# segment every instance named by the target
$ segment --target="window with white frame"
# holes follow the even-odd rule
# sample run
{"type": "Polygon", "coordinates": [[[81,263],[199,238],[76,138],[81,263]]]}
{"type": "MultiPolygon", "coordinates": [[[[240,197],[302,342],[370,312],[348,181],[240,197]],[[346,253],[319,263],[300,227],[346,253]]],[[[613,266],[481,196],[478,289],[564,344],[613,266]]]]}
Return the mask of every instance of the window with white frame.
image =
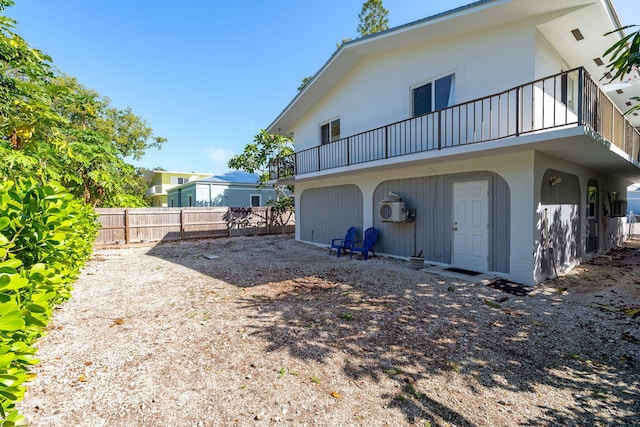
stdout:
{"type": "Polygon", "coordinates": [[[257,194],[252,194],[250,199],[251,207],[257,207],[261,206],[261,195],[257,194]]]}
{"type": "Polygon", "coordinates": [[[338,118],[325,123],[320,126],[321,140],[322,145],[339,140],[340,138],[340,119],[338,118]]]}
{"type": "Polygon", "coordinates": [[[427,83],[412,89],[413,116],[418,116],[442,109],[453,105],[454,99],[454,74],[450,74],[427,83]]]}
{"type": "Polygon", "coordinates": [[[170,183],[173,185],[179,185],[184,184],[189,182],[189,178],[178,177],[176,176],[171,176],[170,179],[170,183]]]}

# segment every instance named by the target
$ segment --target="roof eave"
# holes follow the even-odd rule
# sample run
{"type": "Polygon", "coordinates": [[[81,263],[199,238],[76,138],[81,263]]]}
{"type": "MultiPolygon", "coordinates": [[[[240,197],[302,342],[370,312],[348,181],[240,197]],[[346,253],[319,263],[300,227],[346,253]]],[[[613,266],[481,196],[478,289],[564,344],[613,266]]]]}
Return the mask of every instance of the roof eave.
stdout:
{"type": "Polygon", "coordinates": [[[329,77],[329,81],[322,84],[323,78],[336,63],[340,63],[341,67],[349,69],[359,61],[363,55],[357,52],[357,48],[385,38],[393,37],[394,35],[403,33],[416,27],[428,25],[448,20],[458,15],[466,14],[473,9],[481,8],[493,3],[497,4],[512,1],[510,0],[480,0],[469,4],[411,22],[386,30],[360,38],[343,43],[332,55],[305,86],[301,89],[291,101],[267,128],[267,132],[276,134],[289,135],[292,131],[291,127],[296,120],[291,116],[291,112],[305,99],[317,97],[326,92],[325,86],[331,87],[333,80],[329,77]]]}

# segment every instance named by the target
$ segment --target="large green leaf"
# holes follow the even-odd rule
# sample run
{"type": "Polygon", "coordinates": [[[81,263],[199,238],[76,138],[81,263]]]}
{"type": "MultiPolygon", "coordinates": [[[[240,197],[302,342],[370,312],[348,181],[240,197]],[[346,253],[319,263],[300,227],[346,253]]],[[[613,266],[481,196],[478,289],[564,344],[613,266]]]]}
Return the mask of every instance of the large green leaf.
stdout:
{"type": "Polygon", "coordinates": [[[0,368],[6,367],[7,366],[12,363],[15,359],[15,354],[13,353],[6,353],[4,354],[0,354],[0,368]]]}
{"type": "Polygon", "coordinates": [[[0,263],[0,269],[4,268],[15,269],[19,268],[23,263],[20,259],[14,258],[13,259],[9,259],[0,263]]]}
{"type": "Polygon", "coordinates": [[[27,287],[29,283],[28,279],[21,277],[16,274],[0,274],[0,291],[15,291],[27,287]]]}
{"type": "Polygon", "coordinates": [[[23,318],[22,312],[18,310],[13,310],[0,314],[0,331],[16,331],[25,328],[25,322],[23,318]]]}

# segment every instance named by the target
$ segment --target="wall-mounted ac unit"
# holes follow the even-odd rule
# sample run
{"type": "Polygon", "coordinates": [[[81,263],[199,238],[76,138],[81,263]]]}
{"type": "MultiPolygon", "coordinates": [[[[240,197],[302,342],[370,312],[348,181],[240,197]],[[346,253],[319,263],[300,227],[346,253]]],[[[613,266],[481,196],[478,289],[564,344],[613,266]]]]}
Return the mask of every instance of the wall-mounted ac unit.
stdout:
{"type": "Polygon", "coordinates": [[[627,214],[627,200],[615,200],[611,201],[611,217],[625,217],[627,214]]]}
{"type": "Polygon", "coordinates": [[[378,212],[379,220],[385,222],[403,222],[407,221],[408,213],[405,202],[399,201],[381,201],[378,206],[378,212]]]}

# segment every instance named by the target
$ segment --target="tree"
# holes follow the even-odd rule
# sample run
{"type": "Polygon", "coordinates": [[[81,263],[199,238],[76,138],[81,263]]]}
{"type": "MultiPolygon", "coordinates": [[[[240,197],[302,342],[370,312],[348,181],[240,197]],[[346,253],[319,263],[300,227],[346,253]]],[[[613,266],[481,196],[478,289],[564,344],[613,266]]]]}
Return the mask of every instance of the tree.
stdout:
{"type": "MultiPolygon", "coordinates": [[[[612,75],[610,83],[617,79],[622,81],[626,75],[630,74],[635,71],[637,73],[640,66],[640,30],[637,30],[624,36],[610,47],[604,54],[605,57],[610,55],[610,62],[607,66],[612,75]]],[[[605,34],[605,36],[614,33],[618,33],[630,28],[638,27],[638,25],[628,25],[605,34]]],[[[640,103],[629,109],[625,114],[628,114],[636,110],[640,110],[640,103]]],[[[633,97],[634,100],[640,102],[640,97],[633,97]]]]}
{"type": "Polygon", "coordinates": [[[165,139],[154,135],[152,130],[144,120],[134,115],[130,109],[120,110],[110,106],[110,100],[84,87],[74,78],[62,75],[54,80],[67,95],[57,97],[54,106],[56,112],[66,119],[67,125],[59,128],[68,150],[59,159],[60,181],[75,195],[95,206],[111,207],[120,206],[134,207],[147,205],[140,190],[140,178],[134,167],[124,161],[125,157],[140,159],[148,148],[159,148],[165,139]],[[133,186],[134,181],[139,185],[133,186]]]}
{"type": "MultiPolygon", "coordinates": [[[[258,186],[261,188],[267,186],[270,179],[269,170],[269,163],[293,154],[293,142],[292,138],[281,135],[271,134],[262,129],[259,133],[255,135],[253,143],[247,144],[241,154],[233,156],[228,162],[228,167],[233,169],[246,171],[246,172],[258,174],[259,178],[258,186]]],[[[276,200],[270,203],[278,210],[293,209],[292,186],[275,185],[276,196],[276,200]]]]}
{"type": "MultiPolygon", "coordinates": [[[[48,141],[56,135],[46,130],[59,125],[63,120],[51,110],[51,98],[53,94],[49,89],[48,80],[53,74],[50,62],[51,58],[36,49],[29,46],[19,35],[14,32],[16,21],[0,14],[0,135],[9,142],[11,147],[15,149],[23,149],[33,140],[43,140],[48,141]]],[[[0,0],[0,12],[13,4],[12,0],[0,0]]]]}
{"type": "Polygon", "coordinates": [[[308,76],[304,78],[303,78],[301,83],[298,87],[297,90],[300,91],[306,87],[311,81],[313,78],[313,76],[308,76]]]}
{"type": "MultiPolygon", "coordinates": [[[[108,207],[121,206],[133,207],[145,205],[141,180],[134,167],[124,160],[129,157],[139,160],[148,148],[160,148],[166,139],[154,135],[153,131],[144,120],[133,113],[130,108],[122,110],[110,106],[110,100],[83,86],[76,79],[55,71],[50,57],[31,47],[14,30],[17,22],[0,14],[0,180],[16,176],[37,176],[44,182],[55,180],[63,184],[70,193],[91,205],[108,207]]],[[[0,12],[13,4],[13,0],[0,0],[0,12]]]]}
{"type": "Polygon", "coordinates": [[[382,0],[367,0],[363,5],[360,14],[358,15],[360,22],[357,29],[361,36],[364,37],[382,31],[389,29],[388,18],[388,10],[384,8],[382,0]]]}
{"type": "MultiPolygon", "coordinates": [[[[367,0],[363,5],[358,17],[360,21],[357,30],[363,38],[364,37],[382,31],[389,29],[388,20],[388,10],[383,5],[382,0],[367,0]]],[[[343,38],[341,42],[336,44],[336,49],[339,49],[343,44],[352,40],[351,38],[343,38]]]]}

